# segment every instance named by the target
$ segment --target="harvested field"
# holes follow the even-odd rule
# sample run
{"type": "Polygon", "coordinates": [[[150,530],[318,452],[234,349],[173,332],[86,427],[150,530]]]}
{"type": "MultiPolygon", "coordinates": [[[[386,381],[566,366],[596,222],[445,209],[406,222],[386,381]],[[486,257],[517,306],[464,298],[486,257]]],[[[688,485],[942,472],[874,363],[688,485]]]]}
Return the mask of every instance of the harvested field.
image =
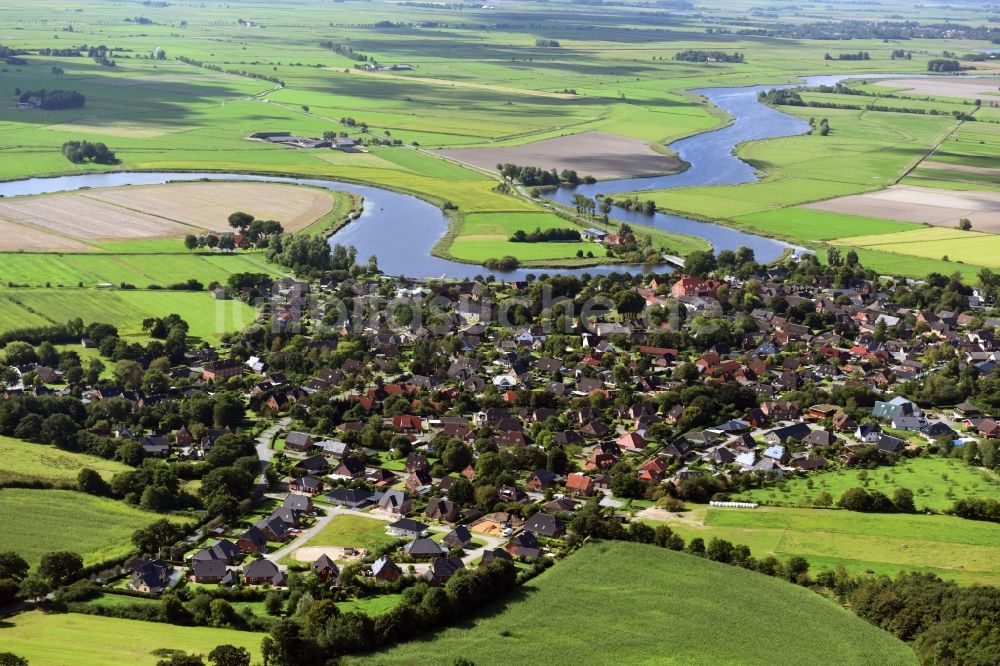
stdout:
{"type": "Polygon", "coordinates": [[[295,231],[307,226],[331,210],[334,201],[331,193],[320,189],[272,183],[205,182],[199,183],[180,183],[95,190],[80,194],[88,198],[99,200],[203,229],[218,231],[231,231],[227,219],[232,212],[241,210],[263,219],[279,220],[287,231],[295,231]]]}
{"type": "Polygon", "coordinates": [[[13,251],[20,250],[32,252],[54,251],[69,252],[84,252],[93,251],[94,248],[79,241],[25,225],[19,224],[0,218],[0,250],[13,251]]]}
{"type": "Polygon", "coordinates": [[[205,231],[232,231],[227,220],[232,211],[242,210],[260,218],[279,220],[288,232],[302,229],[329,212],[335,203],[332,194],[320,189],[270,183],[219,183],[201,182],[113,188],[0,200],[0,249],[7,250],[87,252],[97,250],[87,242],[172,238],[205,231]]]}
{"type": "Polygon", "coordinates": [[[945,97],[974,99],[987,95],[996,96],[1000,82],[997,78],[966,78],[949,76],[945,77],[929,77],[922,78],[881,80],[877,83],[881,87],[896,89],[902,92],[945,97]]]}
{"type": "Polygon", "coordinates": [[[474,166],[493,171],[498,163],[511,163],[524,166],[536,166],[547,169],[554,168],[558,171],[565,169],[575,170],[581,177],[588,175],[601,179],[612,179],[661,173],[677,169],[680,165],[679,159],[655,153],[645,141],[599,132],[585,132],[512,147],[450,149],[434,151],[438,154],[474,166]]]}
{"type": "Polygon", "coordinates": [[[905,185],[901,185],[874,192],[837,198],[806,205],[810,209],[902,221],[924,223],[936,226],[955,227],[961,218],[968,218],[972,222],[974,230],[992,233],[1000,233],[1000,193],[981,191],[954,191],[905,185]]]}
{"type": "Polygon", "coordinates": [[[923,168],[934,169],[939,169],[957,172],[1000,176],[1000,168],[980,167],[958,164],[954,164],[929,160],[925,160],[918,165],[923,168]]]}

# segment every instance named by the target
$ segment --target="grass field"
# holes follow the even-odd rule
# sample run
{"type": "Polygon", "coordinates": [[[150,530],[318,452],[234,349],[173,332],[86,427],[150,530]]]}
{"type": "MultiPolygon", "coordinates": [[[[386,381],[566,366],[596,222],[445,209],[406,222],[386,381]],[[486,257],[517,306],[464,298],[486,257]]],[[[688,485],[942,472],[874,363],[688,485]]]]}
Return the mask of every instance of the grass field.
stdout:
{"type": "Polygon", "coordinates": [[[114,323],[123,335],[142,335],[141,326],[143,319],[152,316],[163,316],[173,313],[179,314],[190,325],[189,336],[208,341],[217,341],[222,334],[244,328],[255,321],[257,311],[237,300],[220,301],[203,292],[148,291],[133,290],[55,289],[0,289],[0,330],[10,330],[30,326],[62,323],[79,316],[86,323],[95,322],[114,323]]]}
{"type": "Polygon", "coordinates": [[[59,550],[70,550],[82,555],[86,566],[125,556],[134,549],[129,540],[134,531],[153,522],[162,516],[134,508],[117,501],[66,490],[34,490],[6,488],[0,490],[0,530],[4,535],[4,547],[17,552],[34,567],[44,553],[59,550]]]}
{"type": "Polygon", "coordinates": [[[260,657],[260,634],[226,629],[187,627],[125,619],[76,614],[45,614],[39,611],[31,611],[0,621],[0,644],[3,648],[25,658],[34,666],[52,665],[99,666],[115,663],[142,666],[154,666],[162,657],[155,653],[160,650],[179,650],[205,655],[218,645],[228,644],[246,648],[256,658],[260,657]]]}
{"type": "Polygon", "coordinates": [[[49,445],[32,443],[7,437],[0,436],[0,482],[38,480],[59,485],[75,486],[78,472],[83,468],[94,469],[107,481],[116,473],[132,469],[124,464],[90,455],[65,451],[49,445]]]}
{"type": "Polygon", "coordinates": [[[350,664],[383,665],[447,664],[462,656],[480,666],[489,666],[523,662],[561,664],[800,664],[804,662],[851,664],[916,664],[915,656],[905,644],[814,593],[781,580],[647,545],[616,542],[591,544],[465,623],[394,648],[346,661],[350,664]],[[795,622],[782,621],[779,617],[796,618],[795,622]]]}
{"type": "Polygon", "coordinates": [[[325,527],[308,541],[307,546],[333,546],[371,549],[395,541],[396,537],[386,534],[386,527],[389,523],[382,520],[346,514],[334,516],[325,527]]]}
{"type": "Polygon", "coordinates": [[[739,500],[760,502],[769,505],[796,506],[815,506],[815,498],[819,493],[828,492],[836,501],[847,489],[860,486],[870,490],[878,490],[890,496],[896,488],[906,488],[912,491],[917,509],[928,508],[935,511],[942,511],[950,507],[958,499],[996,497],[1000,492],[1000,482],[988,472],[970,466],[961,460],[945,458],[917,458],[902,460],[894,466],[869,470],[847,469],[813,474],[806,478],[795,478],[780,482],[774,487],[753,490],[739,494],[739,500]]]}
{"type": "Polygon", "coordinates": [[[816,571],[842,564],[851,573],[869,572],[892,574],[904,570],[929,571],[964,584],[1000,584],[1000,569],[996,564],[1000,556],[1000,525],[965,520],[944,515],[866,514],[837,510],[772,507],[749,510],[715,509],[701,506],[667,522],[686,539],[717,537],[748,545],[755,556],[775,555],[782,558],[797,554],[806,557],[816,571]]]}

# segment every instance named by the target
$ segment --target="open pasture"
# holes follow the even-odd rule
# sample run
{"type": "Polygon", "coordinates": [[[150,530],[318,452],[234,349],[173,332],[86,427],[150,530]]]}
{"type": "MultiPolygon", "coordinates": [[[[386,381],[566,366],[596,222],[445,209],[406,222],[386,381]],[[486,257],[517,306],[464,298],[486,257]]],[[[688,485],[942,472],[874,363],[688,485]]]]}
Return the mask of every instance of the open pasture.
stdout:
{"type": "Polygon", "coordinates": [[[819,493],[829,493],[835,503],[848,488],[859,487],[880,491],[891,497],[896,488],[905,488],[914,492],[914,503],[917,509],[928,508],[935,511],[947,510],[957,499],[994,497],[1000,494],[1000,482],[987,471],[972,467],[962,460],[951,458],[917,458],[902,460],[895,465],[872,470],[844,469],[784,480],[771,487],[750,490],[739,494],[739,501],[751,501],[769,505],[790,506],[817,506],[816,500],[819,493]]]}
{"type": "Polygon", "coordinates": [[[600,132],[591,131],[509,147],[460,148],[437,151],[437,154],[483,169],[495,171],[497,164],[508,163],[524,166],[536,166],[546,169],[554,168],[559,172],[565,169],[574,170],[582,177],[589,175],[599,179],[619,178],[655,174],[676,170],[680,165],[679,159],[660,154],[650,148],[647,141],[600,132]]]}
{"type": "Polygon", "coordinates": [[[0,622],[0,643],[4,649],[26,658],[34,665],[105,666],[109,664],[126,664],[138,666],[155,666],[162,657],[158,650],[178,650],[205,655],[218,645],[228,644],[246,648],[256,660],[260,655],[261,634],[221,628],[191,627],[81,614],[49,614],[33,610],[0,622]]]}
{"type": "Polygon", "coordinates": [[[37,566],[42,555],[50,551],[67,550],[79,553],[87,566],[126,556],[134,550],[130,540],[133,532],[154,522],[163,516],[138,509],[117,501],[67,490],[38,490],[3,488],[0,492],[0,530],[4,535],[4,548],[17,552],[33,566],[37,566]]]}
{"type": "Polygon", "coordinates": [[[693,505],[690,511],[675,515],[666,522],[687,540],[698,536],[706,540],[716,537],[748,545],[755,557],[801,555],[810,561],[812,570],[817,571],[841,564],[851,573],[872,572],[891,575],[904,570],[928,571],[963,584],[1000,584],[1000,569],[996,566],[1000,553],[1000,525],[966,520],[946,515],[875,514],[829,509],[762,507],[755,510],[719,509],[693,505]]]}
{"type": "Polygon", "coordinates": [[[960,219],[967,218],[973,223],[973,229],[1000,234],[1000,193],[972,191],[968,192],[946,191],[936,188],[925,188],[909,185],[900,185],[878,191],[848,196],[809,204],[809,209],[911,222],[916,222],[946,227],[956,227],[960,219]]]}
{"type": "Polygon", "coordinates": [[[799,664],[807,654],[817,663],[870,664],[916,664],[916,658],[905,644],[807,589],[742,569],[647,545],[621,542],[597,542],[588,545],[472,618],[422,639],[347,660],[347,664],[380,666],[451,663],[461,656],[480,666],[498,666],[522,662],[561,664],[723,664],[764,665],[799,664]],[[795,622],[775,621],[775,614],[796,618],[795,622]]]}
{"type": "Polygon", "coordinates": [[[272,183],[205,182],[121,187],[0,200],[0,230],[9,232],[0,236],[0,250],[97,251],[87,243],[107,241],[130,241],[164,238],[178,238],[188,234],[233,231],[226,218],[238,209],[260,218],[280,220],[288,232],[302,229],[330,212],[334,203],[333,196],[325,190],[272,183]]]}
{"type": "Polygon", "coordinates": [[[124,464],[94,456],[62,450],[50,445],[28,442],[8,437],[0,436],[0,482],[37,480],[67,487],[75,486],[79,470],[86,468],[95,469],[105,480],[109,480],[114,474],[132,469],[124,464]]]}

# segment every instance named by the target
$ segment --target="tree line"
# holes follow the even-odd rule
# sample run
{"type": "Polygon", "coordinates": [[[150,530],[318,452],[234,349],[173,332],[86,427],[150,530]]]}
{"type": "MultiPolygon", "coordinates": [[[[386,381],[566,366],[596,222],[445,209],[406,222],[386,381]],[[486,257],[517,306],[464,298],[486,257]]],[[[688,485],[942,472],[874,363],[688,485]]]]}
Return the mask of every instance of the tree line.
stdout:
{"type": "Polygon", "coordinates": [[[522,230],[516,230],[513,235],[509,238],[510,242],[530,243],[547,242],[566,242],[579,241],[581,237],[579,230],[568,228],[555,228],[547,229],[543,231],[537,227],[533,232],[526,232],[522,230]]]}
{"type": "Polygon", "coordinates": [[[701,63],[708,62],[743,63],[745,61],[742,53],[735,52],[730,54],[722,51],[710,51],[689,49],[676,53],[673,60],[688,62],[697,62],[701,63]]]}

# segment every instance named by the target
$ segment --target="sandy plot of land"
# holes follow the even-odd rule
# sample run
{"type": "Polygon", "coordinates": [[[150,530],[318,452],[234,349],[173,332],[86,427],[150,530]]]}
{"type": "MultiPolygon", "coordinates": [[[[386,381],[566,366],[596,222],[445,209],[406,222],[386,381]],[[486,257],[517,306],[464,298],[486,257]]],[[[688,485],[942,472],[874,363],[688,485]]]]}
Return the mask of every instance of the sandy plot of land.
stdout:
{"type": "Polygon", "coordinates": [[[122,240],[181,236],[191,232],[191,228],[162,218],[129,210],[107,203],[92,200],[77,194],[60,194],[35,197],[16,198],[0,200],[0,216],[10,221],[81,240],[122,240]]]}
{"type": "Polygon", "coordinates": [[[313,562],[324,554],[337,562],[360,560],[368,553],[365,550],[353,549],[353,555],[349,556],[345,554],[345,548],[341,547],[302,547],[295,550],[291,555],[294,560],[301,562],[313,562]]]}
{"type": "Polygon", "coordinates": [[[808,208],[840,213],[886,219],[930,224],[936,226],[955,227],[961,218],[967,218],[972,222],[974,230],[1000,234],[1000,193],[980,191],[952,191],[912,186],[895,186],[876,192],[848,196],[810,204],[808,208]]]}
{"type": "Polygon", "coordinates": [[[200,182],[113,188],[87,191],[79,194],[84,198],[113,204],[208,230],[229,231],[228,216],[235,211],[244,211],[258,218],[279,220],[287,231],[297,231],[331,211],[334,201],[331,193],[322,189],[272,183],[200,182]]]}
{"type": "Polygon", "coordinates": [[[925,160],[918,166],[933,169],[941,169],[955,172],[970,173],[986,175],[995,175],[1000,176],[1000,168],[979,167],[968,165],[953,164],[944,162],[939,162],[931,160],[925,160]]]}
{"type": "Polygon", "coordinates": [[[19,224],[0,218],[0,251],[14,251],[18,250],[31,251],[50,251],[83,252],[95,251],[94,247],[70,238],[64,237],[25,225],[19,224]]]}
{"type": "Polygon", "coordinates": [[[1000,78],[982,78],[944,76],[940,77],[929,77],[910,79],[895,79],[878,81],[876,85],[892,88],[900,88],[902,92],[935,96],[972,99],[986,95],[995,95],[1000,93],[1000,78]]]}
{"type": "Polygon", "coordinates": [[[660,173],[676,169],[680,163],[678,159],[656,153],[645,141],[598,132],[585,132],[512,147],[450,149],[434,151],[438,154],[475,166],[495,171],[497,164],[506,163],[560,170],[567,169],[574,170],[581,176],[590,175],[600,179],[620,178],[660,173]]]}

